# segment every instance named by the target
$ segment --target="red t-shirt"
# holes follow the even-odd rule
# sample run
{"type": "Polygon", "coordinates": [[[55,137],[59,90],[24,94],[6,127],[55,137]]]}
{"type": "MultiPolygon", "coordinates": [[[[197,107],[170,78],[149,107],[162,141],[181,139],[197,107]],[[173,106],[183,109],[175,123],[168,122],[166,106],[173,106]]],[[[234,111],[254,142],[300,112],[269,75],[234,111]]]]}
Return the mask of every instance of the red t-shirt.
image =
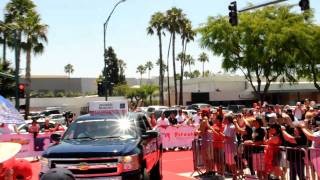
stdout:
{"type": "MultiPolygon", "coordinates": [[[[224,137],[221,135],[217,135],[213,133],[213,139],[214,147],[221,148],[225,147],[224,146],[223,141],[224,141],[224,137]]],[[[215,131],[219,133],[223,133],[224,131],[224,126],[222,123],[221,126],[219,126],[216,124],[215,123],[212,127],[215,131]]]]}

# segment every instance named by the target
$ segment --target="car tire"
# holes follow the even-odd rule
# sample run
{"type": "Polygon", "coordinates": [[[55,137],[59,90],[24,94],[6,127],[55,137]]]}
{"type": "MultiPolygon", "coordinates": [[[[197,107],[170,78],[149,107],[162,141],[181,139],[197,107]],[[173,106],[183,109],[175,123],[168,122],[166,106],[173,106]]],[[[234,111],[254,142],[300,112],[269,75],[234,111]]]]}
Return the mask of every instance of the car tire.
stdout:
{"type": "Polygon", "coordinates": [[[160,180],[162,179],[161,168],[161,157],[155,166],[154,166],[150,173],[150,178],[153,180],[160,180]]]}

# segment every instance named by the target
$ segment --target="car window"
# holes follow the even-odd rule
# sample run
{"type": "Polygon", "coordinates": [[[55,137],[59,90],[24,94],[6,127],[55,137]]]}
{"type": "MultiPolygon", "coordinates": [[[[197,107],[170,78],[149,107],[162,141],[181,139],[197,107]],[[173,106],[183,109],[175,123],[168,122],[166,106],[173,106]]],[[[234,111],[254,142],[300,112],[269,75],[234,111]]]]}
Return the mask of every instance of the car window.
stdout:
{"type": "Polygon", "coordinates": [[[155,108],[148,108],[148,112],[154,112],[155,110],[155,108]]]}

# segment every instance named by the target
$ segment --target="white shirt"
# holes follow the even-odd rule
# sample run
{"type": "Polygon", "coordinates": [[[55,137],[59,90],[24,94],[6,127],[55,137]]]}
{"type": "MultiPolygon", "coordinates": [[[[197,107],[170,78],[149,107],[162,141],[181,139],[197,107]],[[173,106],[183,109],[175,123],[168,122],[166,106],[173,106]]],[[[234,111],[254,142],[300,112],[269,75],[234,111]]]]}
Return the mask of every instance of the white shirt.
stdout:
{"type": "Polygon", "coordinates": [[[176,117],[178,124],[180,124],[184,123],[185,119],[185,116],[183,115],[179,116],[181,115],[177,115],[176,117]]]}
{"type": "Polygon", "coordinates": [[[234,142],[236,141],[236,132],[234,124],[229,124],[225,126],[224,131],[224,135],[231,138],[230,140],[227,141],[234,142]]]}
{"type": "Polygon", "coordinates": [[[201,115],[200,117],[197,113],[196,116],[195,114],[193,118],[194,122],[195,125],[201,124],[200,123],[201,118],[202,120],[201,115]]]}
{"type": "Polygon", "coordinates": [[[162,119],[161,116],[157,121],[157,125],[160,126],[166,126],[170,125],[170,123],[168,119],[166,118],[162,119]]]}
{"type": "Polygon", "coordinates": [[[302,110],[298,108],[297,107],[294,111],[294,116],[299,120],[303,119],[302,118],[302,110]]]}

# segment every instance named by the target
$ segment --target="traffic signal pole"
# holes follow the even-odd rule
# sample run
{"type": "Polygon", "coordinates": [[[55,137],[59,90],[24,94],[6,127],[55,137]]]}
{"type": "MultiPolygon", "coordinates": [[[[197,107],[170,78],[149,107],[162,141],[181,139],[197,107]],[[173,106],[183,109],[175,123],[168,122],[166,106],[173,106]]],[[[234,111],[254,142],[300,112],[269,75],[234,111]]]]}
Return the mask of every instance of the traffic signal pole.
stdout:
{"type": "Polygon", "coordinates": [[[238,11],[239,12],[243,12],[255,9],[266,6],[279,3],[287,1],[288,0],[274,0],[276,1],[272,1],[264,3],[250,7],[244,8],[238,11]]]}

